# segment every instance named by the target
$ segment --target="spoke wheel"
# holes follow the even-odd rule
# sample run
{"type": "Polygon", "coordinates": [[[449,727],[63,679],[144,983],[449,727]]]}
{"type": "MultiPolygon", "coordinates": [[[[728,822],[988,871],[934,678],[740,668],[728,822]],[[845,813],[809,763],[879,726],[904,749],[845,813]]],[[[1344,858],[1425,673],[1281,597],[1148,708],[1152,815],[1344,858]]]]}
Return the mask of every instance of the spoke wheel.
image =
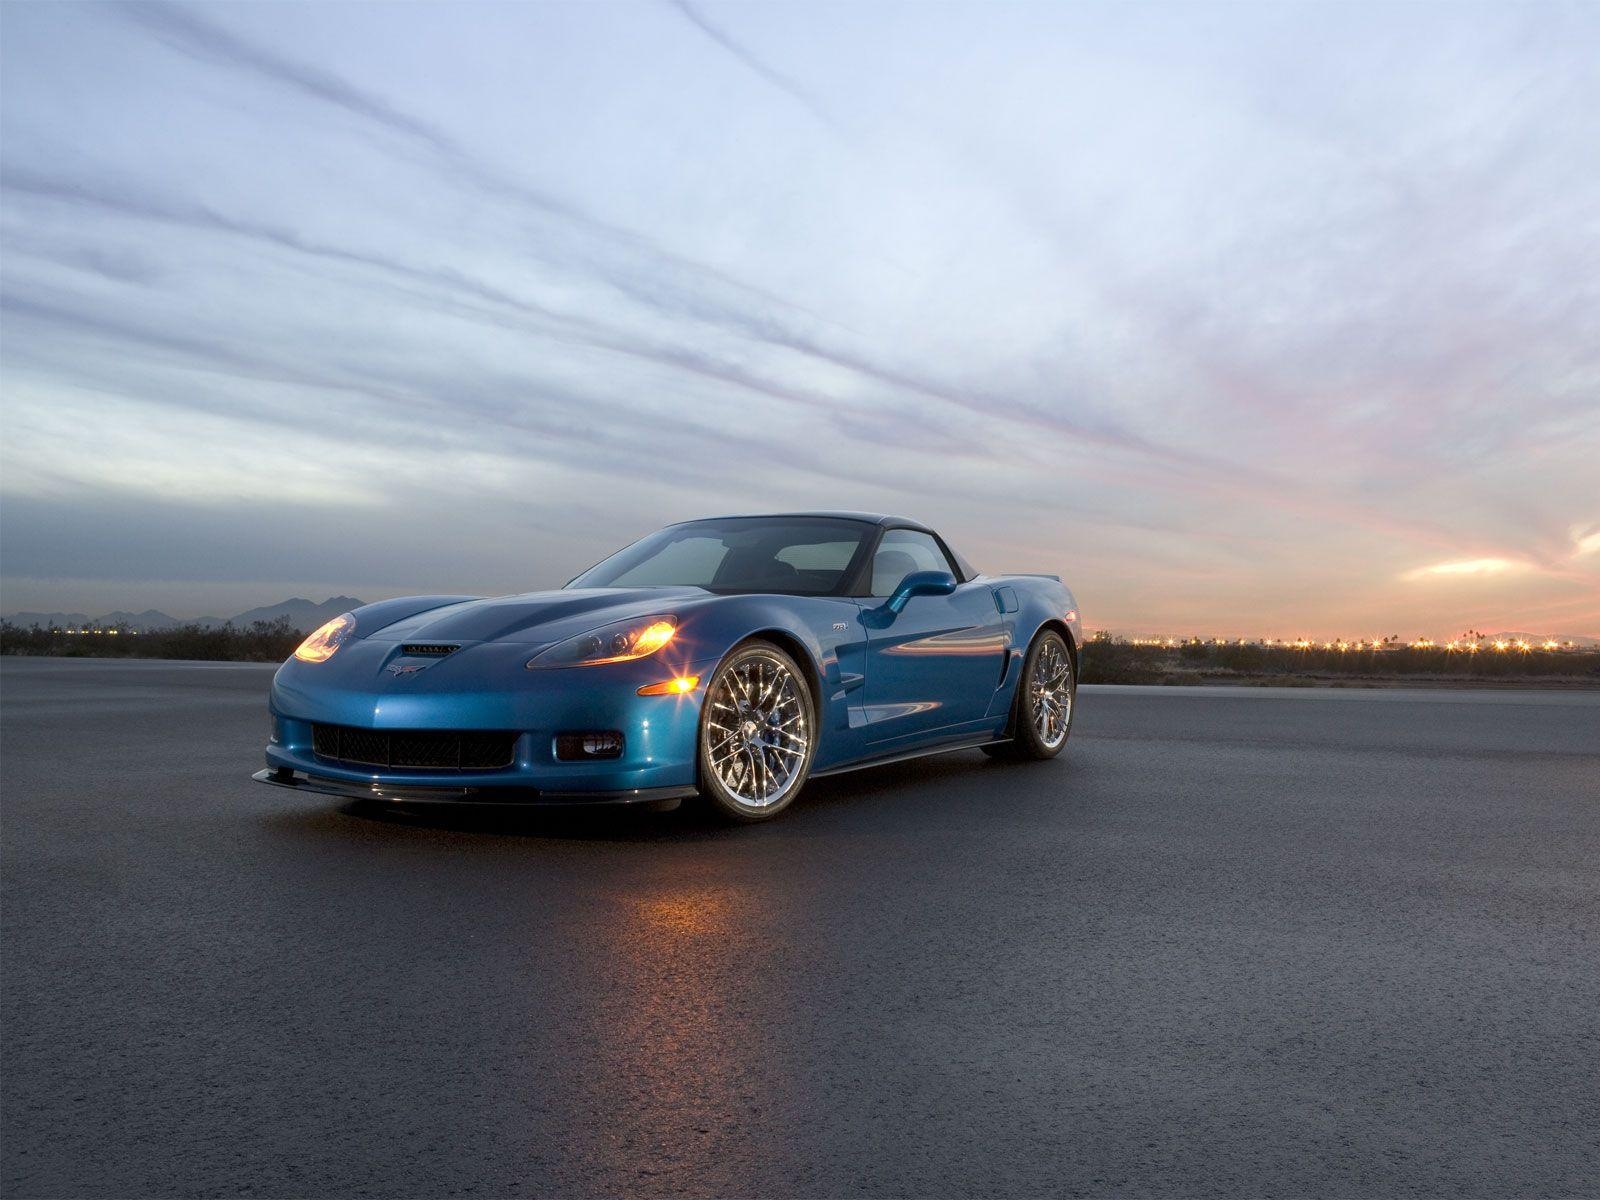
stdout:
{"type": "Polygon", "coordinates": [[[1070,734],[1075,704],[1076,678],[1072,659],[1062,635],[1053,630],[1045,630],[1035,637],[1027,652],[1012,709],[1009,740],[982,747],[990,757],[1012,760],[1038,760],[1052,758],[1061,751],[1070,734]]]}
{"type": "Polygon", "coordinates": [[[764,820],[788,805],[803,785],[813,757],[815,735],[812,698],[804,676],[791,657],[769,643],[753,642],[733,653],[718,670],[708,688],[701,719],[700,751],[702,789],[724,814],[743,820],[764,820]]]}
{"type": "Polygon", "coordinates": [[[1070,724],[1074,693],[1074,680],[1070,661],[1058,636],[1042,640],[1028,682],[1030,715],[1040,743],[1047,749],[1057,749],[1065,741],[1070,724]]]}

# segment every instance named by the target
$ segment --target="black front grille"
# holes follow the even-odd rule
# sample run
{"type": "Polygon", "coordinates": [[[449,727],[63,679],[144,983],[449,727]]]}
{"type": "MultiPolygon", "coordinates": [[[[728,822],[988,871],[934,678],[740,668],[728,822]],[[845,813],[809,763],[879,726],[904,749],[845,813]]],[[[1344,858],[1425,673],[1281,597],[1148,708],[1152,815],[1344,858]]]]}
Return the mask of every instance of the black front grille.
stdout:
{"type": "Polygon", "coordinates": [[[459,644],[431,643],[408,643],[402,645],[403,654],[417,656],[443,656],[452,653],[460,648],[459,644]]]}
{"type": "Polygon", "coordinates": [[[444,731],[387,731],[328,725],[313,725],[313,750],[318,757],[341,762],[370,766],[452,770],[488,770],[507,767],[514,763],[517,734],[512,732],[444,731]]]}

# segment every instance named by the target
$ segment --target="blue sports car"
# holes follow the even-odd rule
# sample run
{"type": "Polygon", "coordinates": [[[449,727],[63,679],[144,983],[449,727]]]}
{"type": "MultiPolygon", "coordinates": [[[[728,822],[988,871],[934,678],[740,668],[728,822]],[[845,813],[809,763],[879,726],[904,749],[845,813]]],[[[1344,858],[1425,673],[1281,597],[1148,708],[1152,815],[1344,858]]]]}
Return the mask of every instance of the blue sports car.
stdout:
{"type": "Polygon", "coordinates": [[[1070,735],[1082,634],[1074,597],[1055,575],[983,576],[927,526],[901,518],[849,513],[804,513],[698,520],[670,526],[612,555],[558,590],[494,598],[426,596],[386,600],[342,615],[313,633],[275,675],[270,696],[272,731],[260,782],[347,797],[485,803],[653,802],[665,808],[698,793],[735,821],[769,819],[795,801],[807,778],[924,754],[978,746],[995,757],[1049,759],[1070,735]]]}

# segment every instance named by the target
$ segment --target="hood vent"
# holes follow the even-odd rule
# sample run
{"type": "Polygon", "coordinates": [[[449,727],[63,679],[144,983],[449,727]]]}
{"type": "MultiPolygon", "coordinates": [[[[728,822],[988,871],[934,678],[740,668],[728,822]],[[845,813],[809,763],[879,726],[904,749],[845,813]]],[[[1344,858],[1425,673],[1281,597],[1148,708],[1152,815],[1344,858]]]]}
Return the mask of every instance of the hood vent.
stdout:
{"type": "Polygon", "coordinates": [[[437,643],[404,643],[401,648],[404,654],[414,656],[442,656],[447,655],[459,649],[459,644],[437,643]]]}

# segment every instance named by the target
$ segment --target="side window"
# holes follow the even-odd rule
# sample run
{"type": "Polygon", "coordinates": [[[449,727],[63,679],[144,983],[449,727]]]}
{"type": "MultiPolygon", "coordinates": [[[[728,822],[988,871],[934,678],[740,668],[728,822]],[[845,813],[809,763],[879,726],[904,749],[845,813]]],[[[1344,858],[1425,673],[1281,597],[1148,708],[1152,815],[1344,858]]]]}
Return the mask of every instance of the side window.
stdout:
{"type": "Polygon", "coordinates": [[[857,548],[858,542],[852,541],[800,544],[783,548],[775,556],[778,561],[786,562],[802,571],[827,571],[836,576],[848,566],[857,548]]]}
{"type": "Polygon", "coordinates": [[[906,529],[891,529],[884,534],[873,560],[871,590],[872,597],[889,597],[907,574],[919,571],[935,570],[954,574],[952,566],[933,537],[923,532],[906,529]]]}

